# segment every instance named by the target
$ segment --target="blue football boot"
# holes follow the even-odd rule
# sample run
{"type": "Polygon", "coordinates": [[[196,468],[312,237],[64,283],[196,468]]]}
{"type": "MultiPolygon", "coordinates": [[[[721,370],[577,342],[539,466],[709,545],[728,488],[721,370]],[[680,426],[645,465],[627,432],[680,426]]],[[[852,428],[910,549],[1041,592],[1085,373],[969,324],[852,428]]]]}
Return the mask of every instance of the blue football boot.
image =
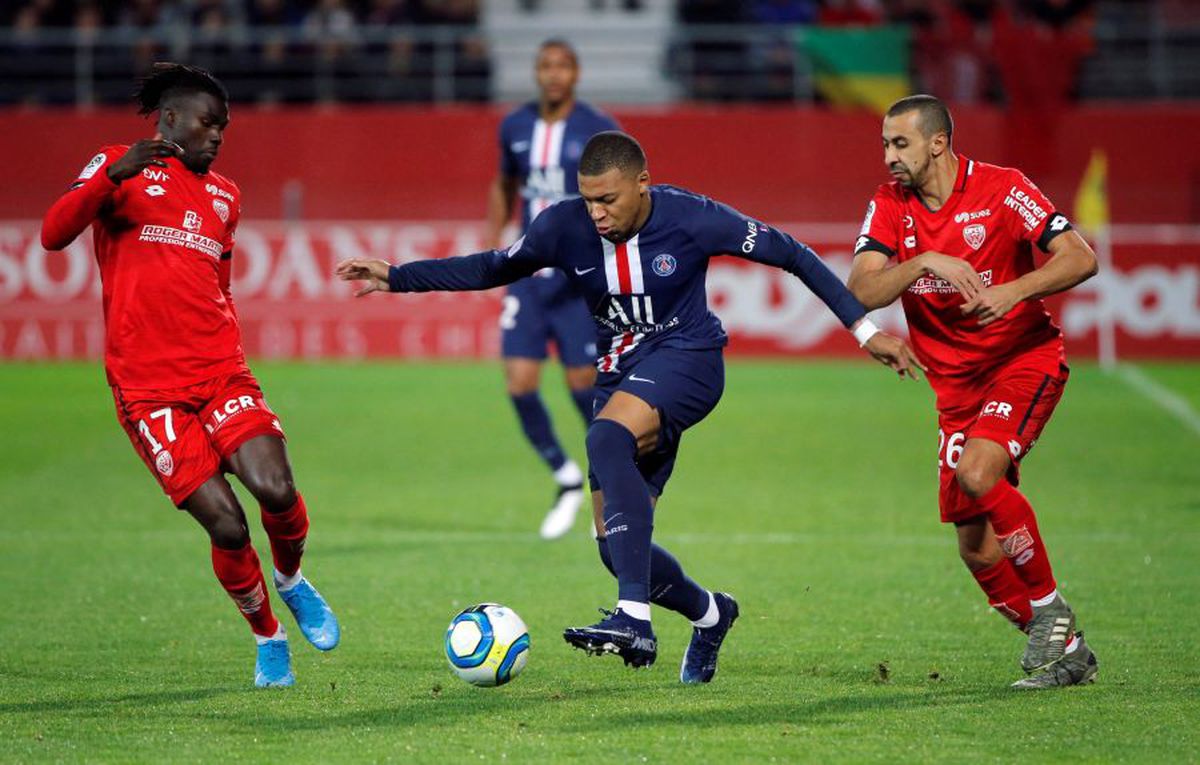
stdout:
{"type": "Polygon", "coordinates": [[[295,678],[291,668],[289,647],[286,634],[279,638],[268,640],[258,644],[255,671],[255,686],[260,687],[288,687],[294,684],[295,678]]]}
{"type": "Polygon", "coordinates": [[[628,616],[620,609],[613,611],[600,609],[606,618],[591,626],[565,629],[563,635],[566,642],[593,655],[611,653],[620,656],[627,665],[635,668],[648,667],[654,663],[657,653],[657,640],[649,622],[628,616]]]}
{"type": "Polygon", "coordinates": [[[724,639],[739,615],[739,609],[736,601],[730,594],[717,592],[712,594],[718,609],[718,620],[716,624],[707,628],[694,627],[692,638],[683,658],[680,675],[681,682],[686,684],[707,683],[713,679],[717,668],[718,654],[724,639]]]}
{"type": "Polygon", "coordinates": [[[336,617],[324,599],[306,578],[302,577],[298,583],[285,591],[278,589],[280,583],[276,578],[276,587],[281,598],[293,614],[302,633],[309,642],[319,650],[328,651],[336,647],[340,639],[340,627],[336,617]]]}

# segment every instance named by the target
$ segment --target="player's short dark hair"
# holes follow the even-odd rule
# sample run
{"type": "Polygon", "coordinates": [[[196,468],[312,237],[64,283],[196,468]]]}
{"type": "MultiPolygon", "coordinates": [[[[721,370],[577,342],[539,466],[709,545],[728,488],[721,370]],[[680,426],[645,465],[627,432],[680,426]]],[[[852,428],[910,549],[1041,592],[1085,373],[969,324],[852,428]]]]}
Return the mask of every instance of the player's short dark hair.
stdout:
{"type": "Polygon", "coordinates": [[[152,65],[150,73],[140,79],[133,97],[139,106],[139,114],[148,115],[160,109],[164,101],[179,95],[200,92],[208,93],[219,99],[223,103],[227,104],[229,100],[228,92],[222,83],[205,69],[189,65],[166,62],[158,62],[152,65]]]}
{"type": "Polygon", "coordinates": [[[625,173],[637,174],[645,170],[647,165],[645,153],[639,143],[628,134],[618,131],[603,131],[592,136],[585,146],[579,162],[579,174],[587,176],[595,176],[603,174],[614,167],[625,173]]]}
{"type": "Polygon", "coordinates": [[[919,111],[918,125],[923,136],[929,138],[939,132],[945,132],[948,141],[952,140],[953,128],[953,120],[947,107],[942,101],[934,96],[925,94],[919,94],[906,97],[894,103],[886,113],[886,117],[894,117],[912,111],[919,111]]]}
{"type": "Polygon", "coordinates": [[[538,48],[538,58],[547,48],[558,48],[563,50],[568,54],[577,69],[579,65],[579,60],[577,52],[572,44],[563,38],[554,37],[543,40],[538,48]]]}

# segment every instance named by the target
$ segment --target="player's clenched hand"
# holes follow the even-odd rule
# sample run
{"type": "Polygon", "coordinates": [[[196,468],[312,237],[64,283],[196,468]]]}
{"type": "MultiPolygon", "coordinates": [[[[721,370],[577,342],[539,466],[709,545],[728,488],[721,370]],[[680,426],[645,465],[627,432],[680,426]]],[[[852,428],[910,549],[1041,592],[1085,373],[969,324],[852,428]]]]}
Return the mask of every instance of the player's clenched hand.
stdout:
{"type": "Polygon", "coordinates": [[[147,166],[167,167],[161,158],[173,156],[182,157],[184,153],[183,148],[175,142],[163,139],[160,135],[156,134],[155,138],[142,140],[135,143],[116,161],[106,171],[110,179],[117,183],[137,175],[147,166]]]}
{"type": "Polygon", "coordinates": [[[911,348],[901,339],[882,332],[876,332],[863,346],[876,360],[896,371],[901,378],[907,376],[913,379],[918,379],[917,368],[925,372],[925,368],[920,362],[911,348]]]}
{"type": "Polygon", "coordinates": [[[1020,301],[1021,297],[1011,284],[1002,284],[987,288],[974,298],[963,305],[961,310],[964,315],[974,315],[979,317],[979,326],[985,326],[1003,317],[1020,301]]]}
{"type": "Polygon", "coordinates": [[[952,286],[967,300],[972,300],[984,289],[979,276],[971,265],[962,259],[931,251],[927,251],[918,256],[922,260],[925,271],[944,280],[952,286]]]}
{"type": "Polygon", "coordinates": [[[362,281],[367,282],[355,292],[355,296],[360,297],[376,291],[390,291],[388,277],[390,266],[386,261],[374,259],[356,259],[343,260],[337,264],[335,272],[338,277],[345,281],[362,281]]]}

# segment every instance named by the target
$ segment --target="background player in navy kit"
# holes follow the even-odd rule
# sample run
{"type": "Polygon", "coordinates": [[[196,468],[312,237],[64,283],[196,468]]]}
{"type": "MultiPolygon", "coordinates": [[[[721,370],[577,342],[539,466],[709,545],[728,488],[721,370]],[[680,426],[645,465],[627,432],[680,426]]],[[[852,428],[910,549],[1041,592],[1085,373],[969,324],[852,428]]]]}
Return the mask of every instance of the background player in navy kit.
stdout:
{"type": "Polygon", "coordinates": [[[704,278],[710,257],[728,253],[784,269],[798,276],[836,315],[877,360],[913,378],[920,364],[904,342],[880,332],[865,316],[865,309],[807,246],[720,203],[673,186],[651,186],[643,151],[634,139],[620,132],[603,132],[590,139],[579,163],[580,199],[560,202],[534,221],[525,236],[508,249],[390,267],[385,261],[354,259],[337,264],[342,279],[367,281],[357,295],[378,291],[479,290],[508,283],[548,266],[561,269],[586,298],[599,329],[600,354],[595,418],[586,435],[600,556],[618,580],[618,607],[597,624],[564,632],[567,641],[592,653],[614,652],[634,667],[653,664],[658,649],[650,620],[650,602],[680,613],[694,623],[693,636],[684,657],[680,680],[686,683],[707,682],[715,675],[719,646],[738,615],[737,601],[725,593],[713,593],[690,580],[672,554],[651,542],[654,507],[672,471],[683,431],[702,420],[720,399],[724,382],[722,349],[728,340],[718,318],[708,310],[704,278]]]}
{"type": "MultiPolygon", "coordinates": [[[[561,446],[539,393],[541,371],[551,339],[555,342],[570,393],[586,424],[593,415],[596,346],[595,327],[586,304],[560,271],[548,269],[509,285],[500,320],[502,352],[507,390],[529,442],[554,473],[559,495],[540,527],[541,537],[552,540],[569,532],[583,499],[582,472],[561,446]]],[[[501,167],[489,193],[486,247],[497,249],[519,193],[521,201],[521,229],[524,233],[532,220],[553,203],[577,195],[577,165],[585,143],[594,133],[618,127],[610,117],[575,99],[574,90],[579,74],[577,54],[564,40],[548,40],[540,46],[534,67],[540,97],[509,113],[500,126],[501,167]]]]}

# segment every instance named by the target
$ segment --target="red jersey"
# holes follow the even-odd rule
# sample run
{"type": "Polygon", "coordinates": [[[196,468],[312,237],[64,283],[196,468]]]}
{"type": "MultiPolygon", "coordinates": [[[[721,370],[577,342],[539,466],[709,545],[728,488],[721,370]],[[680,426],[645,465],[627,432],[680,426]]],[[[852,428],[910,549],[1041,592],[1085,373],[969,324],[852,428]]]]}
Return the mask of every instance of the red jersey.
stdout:
{"type": "MultiPolygon", "coordinates": [[[[975,162],[959,154],[958,173],[952,194],[939,211],[930,211],[917,194],[894,181],[879,187],[869,205],[854,253],[875,250],[904,262],[927,250],[965,259],[975,269],[985,287],[1012,281],[1035,269],[1033,245],[1046,252],[1052,238],[1071,228],[1070,223],[1020,170],[975,162]]],[[[934,378],[947,376],[962,377],[986,371],[1023,352],[1053,340],[1061,344],[1061,333],[1040,299],[1022,301],[1000,320],[981,328],[976,316],[965,316],[959,311],[965,300],[950,283],[933,276],[923,276],[901,295],[913,347],[934,378]]]]}
{"type": "Polygon", "coordinates": [[[240,215],[240,192],[233,182],[214,172],[196,174],[175,157],[164,158],[167,167],[148,166],[140,174],[115,185],[105,170],[125,153],[127,146],[107,146],[99,151],[64,195],[47,211],[42,230],[42,245],[48,250],[63,249],[91,223],[101,278],[106,329],[105,360],[109,384],[131,389],[180,387],[246,369],[239,328],[229,289],[233,237],[240,215]]]}

